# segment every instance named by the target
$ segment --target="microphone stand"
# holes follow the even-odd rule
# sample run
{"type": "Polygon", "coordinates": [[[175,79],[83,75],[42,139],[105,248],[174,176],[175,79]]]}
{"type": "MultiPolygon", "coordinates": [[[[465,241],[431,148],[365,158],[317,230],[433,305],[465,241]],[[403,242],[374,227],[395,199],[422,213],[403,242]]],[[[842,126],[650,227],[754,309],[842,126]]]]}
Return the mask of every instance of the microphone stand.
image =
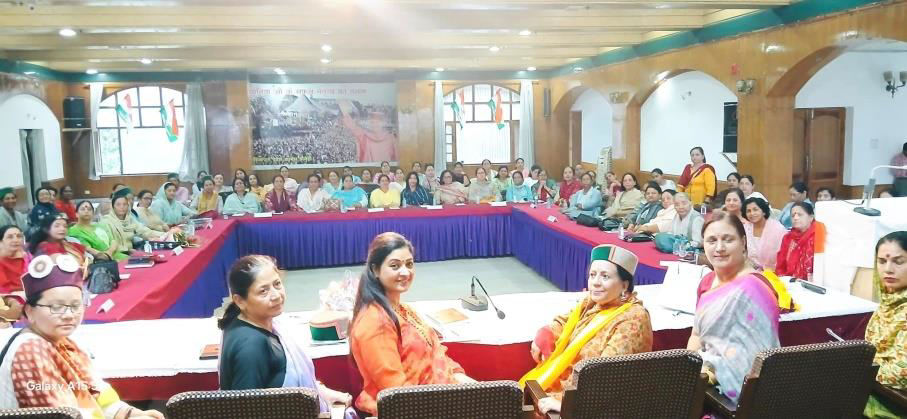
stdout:
{"type": "Polygon", "coordinates": [[[854,208],[854,211],[860,214],[868,216],[880,216],[881,213],[878,209],[870,208],[871,201],[874,194],[875,184],[876,183],[874,174],[877,169],[884,168],[903,170],[907,170],[907,166],[880,165],[873,168],[870,173],[870,178],[864,189],[864,206],[854,208]]]}

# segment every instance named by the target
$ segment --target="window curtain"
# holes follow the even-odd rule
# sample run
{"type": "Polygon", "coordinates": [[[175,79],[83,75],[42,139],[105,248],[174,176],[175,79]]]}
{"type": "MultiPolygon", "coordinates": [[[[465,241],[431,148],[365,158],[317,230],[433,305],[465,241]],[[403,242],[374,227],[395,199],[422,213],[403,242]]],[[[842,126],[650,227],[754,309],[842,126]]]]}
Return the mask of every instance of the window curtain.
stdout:
{"type": "Polygon", "coordinates": [[[90,128],[89,161],[89,170],[88,177],[92,180],[99,180],[102,170],[101,152],[99,132],[97,128],[97,121],[99,109],[103,94],[104,83],[89,83],[90,128]]]}
{"type": "Polygon", "coordinates": [[[200,83],[189,83],[187,87],[187,102],[185,108],[185,127],[183,155],[179,171],[180,179],[184,181],[195,181],[197,173],[202,170],[209,171],[208,146],[204,105],[202,98],[202,91],[200,83]]]}
{"type": "Polygon", "coordinates": [[[521,109],[518,145],[516,157],[522,157],[527,168],[535,164],[534,159],[534,129],[533,106],[533,88],[531,80],[522,80],[520,90],[520,101],[521,109]]]}
{"type": "Polygon", "coordinates": [[[446,145],[445,132],[444,109],[443,89],[441,81],[435,81],[434,96],[434,128],[435,136],[434,159],[435,173],[439,174],[446,169],[446,145]]]}

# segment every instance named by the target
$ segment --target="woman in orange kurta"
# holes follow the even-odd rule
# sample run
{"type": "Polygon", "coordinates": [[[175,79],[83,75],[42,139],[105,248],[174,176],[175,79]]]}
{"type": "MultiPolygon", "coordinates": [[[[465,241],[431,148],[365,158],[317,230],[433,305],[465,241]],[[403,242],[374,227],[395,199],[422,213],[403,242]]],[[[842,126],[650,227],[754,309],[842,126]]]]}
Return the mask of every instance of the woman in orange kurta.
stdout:
{"type": "Polygon", "coordinates": [[[355,407],[372,415],[377,415],[377,393],[387,388],[429,384],[446,384],[475,382],[464,373],[461,366],[446,355],[446,349],[433,329],[426,324],[414,310],[400,301],[401,295],[409,289],[415,277],[412,244],[398,233],[387,232],[379,235],[374,239],[369,248],[366,268],[360,280],[350,333],[351,354],[363,379],[363,390],[355,402],[355,407]]]}
{"type": "Polygon", "coordinates": [[[717,181],[715,170],[711,165],[707,164],[703,149],[697,146],[690,150],[691,164],[686,165],[677,183],[678,192],[686,192],[690,197],[693,205],[698,206],[704,203],[710,202],[715,195],[717,188],[717,181]]]}

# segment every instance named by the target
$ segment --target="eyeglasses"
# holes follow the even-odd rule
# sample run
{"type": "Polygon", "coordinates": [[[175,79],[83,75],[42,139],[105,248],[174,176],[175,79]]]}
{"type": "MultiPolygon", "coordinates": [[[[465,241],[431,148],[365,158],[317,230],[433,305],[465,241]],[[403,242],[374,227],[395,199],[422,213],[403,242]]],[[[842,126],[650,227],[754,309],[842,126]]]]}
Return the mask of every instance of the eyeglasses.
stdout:
{"type": "Polygon", "coordinates": [[[50,313],[58,315],[64,314],[67,310],[74,314],[81,313],[85,308],[84,304],[69,305],[61,304],[53,304],[49,305],[41,304],[35,304],[35,306],[40,307],[45,307],[49,309],[50,313]]]}

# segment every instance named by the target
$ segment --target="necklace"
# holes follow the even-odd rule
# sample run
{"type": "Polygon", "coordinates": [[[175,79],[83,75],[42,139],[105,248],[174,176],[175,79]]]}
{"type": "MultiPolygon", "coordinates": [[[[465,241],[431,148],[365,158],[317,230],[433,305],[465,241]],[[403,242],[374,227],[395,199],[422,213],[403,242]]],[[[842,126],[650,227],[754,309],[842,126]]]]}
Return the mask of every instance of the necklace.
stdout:
{"type": "Polygon", "coordinates": [[[411,325],[429,346],[433,346],[433,342],[430,336],[431,331],[428,328],[418,317],[402,304],[400,304],[395,307],[395,311],[398,315],[398,316],[411,325]]]}

